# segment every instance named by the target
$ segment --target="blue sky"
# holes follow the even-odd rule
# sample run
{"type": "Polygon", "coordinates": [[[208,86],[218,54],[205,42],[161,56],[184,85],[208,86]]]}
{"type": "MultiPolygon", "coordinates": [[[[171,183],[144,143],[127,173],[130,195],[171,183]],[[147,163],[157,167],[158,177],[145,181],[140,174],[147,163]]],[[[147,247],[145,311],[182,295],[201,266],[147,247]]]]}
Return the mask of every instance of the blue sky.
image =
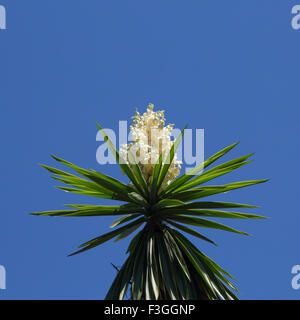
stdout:
{"type": "Polygon", "coordinates": [[[1,173],[0,254],[0,265],[5,266],[7,274],[7,290],[0,290],[0,299],[103,299],[115,275],[115,271],[109,264],[122,265],[129,239],[116,243],[110,242],[80,255],[66,258],[79,244],[108,231],[111,218],[57,218],[29,216],[27,212],[60,209],[64,203],[100,203],[101,201],[68,194],[54,188],[57,183],[37,163],[57,165],[49,155],[54,154],[87,168],[93,168],[126,181],[116,165],[100,166],[95,157],[97,148],[95,119],[105,127],[117,129],[118,120],[130,120],[137,106],[143,112],[149,102],[166,111],[167,120],[182,129],[187,122],[190,128],[205,128],[205,158],[237,140],[242,141],[224,160],[255,151],[254,162],[223,178],[218,182],[271,178],[269,183],[238,190],[213,199],[254,204],[261,206],[253,213],[269,216],[268,220],[227,222],[232,226],[251,233],[252,238],[210,229],[204,233],[220,245],[216,248],[193,239],[199,248],[236,277],[241,299],[300,299],[300,291],[291,288],[292,267],[300,263],[298,240],[300,215],[296,205],[299,194],[299,91],[300,87],[299,70],[300,32],[291,28],[291,9],[298,1],[278,1],[264,0],[242,1],[233,0],[197,1],[92,0],[86,1],[69,0],[33,1],[0,0],[7,10],[7,30],[0,30],[1,173]]]}

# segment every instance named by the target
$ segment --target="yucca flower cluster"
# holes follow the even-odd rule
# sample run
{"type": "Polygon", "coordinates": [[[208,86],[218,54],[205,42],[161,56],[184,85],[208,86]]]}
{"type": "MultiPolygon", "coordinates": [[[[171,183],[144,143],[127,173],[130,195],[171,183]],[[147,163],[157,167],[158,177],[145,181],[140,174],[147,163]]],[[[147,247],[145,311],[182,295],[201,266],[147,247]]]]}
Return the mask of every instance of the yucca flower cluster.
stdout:
{"type": "MultiPolygon", "coordinates": [[[[126,144],[121,146],[120,155],[127,163],[131,163],[128,153],[130,152],[134,158],[134,163],[138,164],[146,181],[149,184],[153,175],[155,164],[158,162],[160,155],[163,155],[162,164],[169,162],[168,155],[174,142],[171,138],[172,131],[174,127],[173,123],[165,126],[165,120],[164,111],[153,111],[154,107],[154,104],[149,104],[146,112],[142,116],[137,110],[133,118],[133,123],[130,127],[130,133],[133,140],[132,144],[126,144]]],[[[177,159],[177,155],[175,154],[169,169],[162,183],[162,188],[169,184],[174,179],[179,175],[182,162],[177,159]]]]}
{"type": "Polygon", "coordinates": [[[53,158],[75,172],[66,172],[60,169],[42,165],[46,169],[53,174],[53,178],[65,184],[57,188],[71,193],[105,199],[116,200],[123,204],[113,205],[68,204],[70,209],[32,213],[38,215],[67,217],[106,216],[120,216],[109,226],[114,230],[83,243],[73,255],[92,249],[111,239],[121,240],[135,233],[128,246],[127,257],[105,297],[110,300],[123,299],[128,291],[133,300],[180,300],[197,299],[221,300],[238,299],[233,291],[238,291],[230,280],[232,276],[198,249],[182,232],[212,244],[216,244],[194,228],[222,230],[244,235],[248,234],[212,220],[210,218],[247,219],[260,219],[264,217],[235,210],[246,208],[257,208],[253,205],[209,200],[204,198],[226,193],[229,191],[261,183],[268,180],[259,180],[232,182],[224,185],[206,185],[209,181],[232,172],[249,163],[250,154],[222,163],[212,168],[208,168],[235,147],[237,143],[228,146],[205,160],[202,164],[179,176],[180,164],[176,157],[176,151],[184,133],[184,129],[174,142],[171,138],[172,125],[166,125],[163,111],[153,111],[153,105],[149,105],[143,116],[136,112],[131,130],[133,141],[130,145],[123,146],[119,152],[100,125],[97,125],[110,149],[115,156],[120,168],[130,181],[121,181],[92,169],[84,169],[58,157],[53,158]]]}

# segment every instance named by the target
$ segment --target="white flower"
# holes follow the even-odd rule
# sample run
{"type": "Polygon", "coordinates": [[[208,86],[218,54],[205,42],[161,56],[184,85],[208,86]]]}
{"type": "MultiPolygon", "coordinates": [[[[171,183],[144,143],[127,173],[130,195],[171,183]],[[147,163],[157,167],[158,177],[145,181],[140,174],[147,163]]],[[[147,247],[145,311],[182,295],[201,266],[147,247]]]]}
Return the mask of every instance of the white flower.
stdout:
{"type": "MultiPolygon", "coordinates": [[[[129,149],[135,159],[135,161],[139,166],[147,182],[150,182],[152,177],[155,165],[163,152],[167,156],[174,142],[171,139],[171,135],[174,125],[170,124],[164,127],[165,123],[164,111],[153,111],[154,106],[153,104],[149,104],[146,111],[142,116],[137,110],[133,119],[133,123],[130,127],[130,132],[133,142],[128,145],[122,145],[120,149],[120,156],[128,162],[128,151],[129,149]]],[[[181,161],[177,161],[176,153],[161,187],[168,185],[175,177],[179,175],[181,167],[181,161]]],[[[168,159],[163,159],[164,164],[168,159]]]]}

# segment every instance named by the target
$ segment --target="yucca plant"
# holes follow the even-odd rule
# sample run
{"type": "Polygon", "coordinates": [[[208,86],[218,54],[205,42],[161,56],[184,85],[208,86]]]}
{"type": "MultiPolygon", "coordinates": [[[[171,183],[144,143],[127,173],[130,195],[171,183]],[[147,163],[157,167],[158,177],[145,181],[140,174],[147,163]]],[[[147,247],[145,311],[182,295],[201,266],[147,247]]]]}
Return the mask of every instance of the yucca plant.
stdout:
{"type": "Polygon", "coordinates": [[[180,170],[180,163],[176,157],[176,151],[185,131],[173,142],[170,137],[173,125],[164,126],[165,121],[163,111],[153,112],[153,105],[149,105],[147,112],[141,116],[137,111],[131,131],[134,140],[132,144],[124,146],[118,151],[102,128],[97,124],[105,140],[123,172],[131,182],[125,183],[92,169],[87,170],[54,156],[54,159],[72,169],[80,176],[45,165],[41,165],[53,174],[53,178],[69,186],[57,187],[67,192],[125,202],[125,204],[113,206],[93,205],[67,205],[71,210],[49,211],[31,214],[36,215],[68,217],[103,216],[121,216],[110,225],[114,230],[82,244],[72,255],[86,251],[114,238],[118,241],[127,237],[140,228],[142,229],[132,238],[127,251],[128,257],[118,272],[106,296],[110,300],[123,299],[129,289],[132,300],[171,300],[201,299],[217,300],[238,299],[232,291],[238,291],[229,280],[232,276],[198,249],[180,231],[196,237],[215,245],[215,243],[193,228],[187,226],[218,229],[245,235],[248,234],[208,219],[213,218],[252,219],[265,217],[256,215],[227,210],[233,208],[258,208],[252,205],[213,201],[202,201],[207,197],[268,181],[260,180],[235,182],[223,185],[203,185],[203,184],[237,169],[249,163],[248,159],[252,153],[221,164],[210,169],[206,169],[238,144],[235,143],[223,149],[187,173],[177,177],[180,170]],[[150,137],[150,131],[156,128],[156,135],[150,137]]]}

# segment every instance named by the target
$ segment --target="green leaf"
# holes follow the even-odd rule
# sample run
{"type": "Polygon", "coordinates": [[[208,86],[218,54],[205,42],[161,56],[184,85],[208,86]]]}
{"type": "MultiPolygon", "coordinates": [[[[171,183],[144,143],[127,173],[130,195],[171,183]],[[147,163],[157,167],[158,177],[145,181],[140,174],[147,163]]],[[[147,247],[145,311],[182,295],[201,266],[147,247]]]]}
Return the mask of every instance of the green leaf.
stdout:
{"type": "Polygon", "coordinates": [[[167,194],[171,192],[171,191],[175,191],[187,181],[191,179],[201,171],[213,163],[221,157],[227,153],[239,143],[240,142],[237,142],[233,144],[216,153],[216,154],[212,156],[203,163],[187,172],[187,173],[182,175],[173,181],[163,190],[163,194],[167,194]]]}
{"type": "MultiPolygon", "coordinates": [[[[209,174],[214,173],[214,172],[222,169],[226,169],[235,165],[243,163],[255,153],[250,153],[250,154],[236,158],[234,159],[221,164],[206,171],[205,174],[209,174]]],[[[252,159],[251,161],[253,161],[252,159]]]]}
{"type": "Polygon", "coordinates": [[[216,299],[218,298],[216,292],[215,294],[215,289],[212,283],[211,282],[210,278],[201,262],[195,257],[195,255],[188,246],[186,246],[184,242],[179,238],[177,236],[177,241],[183,251],[187,257],[197,273],[205,284],[205,287],[201,289],[203,289],[207,292],[210,299],[216,299]]]}
{"type": "Polygon", "coordinates": [[[88,191],[101,192],[99,193],[111,194],[111,191],[99,185],[94,182],[88,181],[77,176],[63,171],[55,168],[44,165],[40,165],[44,168],[50,172],[54,174],[58,175],[58,177],[52,177],[57,180],[58,180],[75,187],[88,191]]]}
{"type": "Polygon", "coordinates": [[[92,171],[92,176],[89,177],[89,178],[97,183],[101,184],[101,183],[105,186],[106,184],[108,189],[109,188],[114,192],[121,193],[121,194],[126,196],[128,193],[134,190],[132,186],[128,185],[125,184],[118,180],[103,174],[97,171],[93,170],[92,171]]]}
{"type": "Polygon", "coordinates": [[[136,176],[137,177],[139,190],[145,199],[148,195],[148,186],[143,174],[140,167],[136,162],[134,157],[131,151],[129,149],[128,155],[129,153],[129,159],[134,172],[136,176]]]}
{"type": "Polygon", "coordinates": [[[141,240],[143,236],[143,230],[139,232],[133,237],[133,238],[130,242],[130,243],[126,252],[127,255],[127,253],[131,253],[135,250],[137,250],[137,246],[139,246],[140,245],[142,240],[141,240]]]}
{"type": "Polygon", "coordinates": [[[178,192],[192,188],[209,181],[226,174],[231,172],[253,161],[248,161],[246,162],[245,162],[234,164],[225,168],[220,169],[216,170],[210,169],[213,171],[208,171],[201,175],[195,178],[189,182],[185,184],[176,190],[178,192]]]}
{"type": "Polygon", "coordinates": [[[157,300],[159,296],[159,292],[158,273],[157,266],[155,262],[155,254],[156,256],[154,241],[154,237],[152,233],[150,233],[148,238],[147,241],[147,258],[146,273],[145,292],[145,296],[146,300],[157,300]]]}
{"type": "Polygon", "coordinates": [[[133,272],[134,262],[136,258],[135,254],[133,252],[133,254],[129,256],[118,273],[114,281],[105,298],[105,300],[122,300],[124,297],[127,291],[128,286],[132,277],[133,272]]]}
{"type": "Polygon", "coordinates": [[[147,236],[146,233],[142,233],[140,240],[139,238],[140,244],[140,245],[136,247],[136,258],[134,262],[133,274],[132,283],[132,296],[133,300],[140,300],[142,297],[144,290],[145,281],[146,277],[146,271],[144,267],[147,262],[146,253],[147,240],[147,236]]]}
{"type": "Polygon", "coordinates": [[[131,226],[131,227],[124,231],[116,238],[114,242],[117,242],[125,238],[131,234],[142,225],[145,221],[145,219],[143,218],[139,218],[141,219],[135,220],[135,222],[139,220],[141,221],[135,225],[131,226]]]}
{"type": "Polygon", "coordinates": [[[34,215],[51,216],[65,216],[73,214],[78,210],[58,210],[56,211],[50,211],[38,212],[34,212],[28,214],[34,215]]]}
{"type": "Polygon", "coordinates": [[[154,211],[156,210],[160,210],[164,208],[175,207],[180,206],[180,207],[185,205],[185,203],[179,200],[173,199],[163,199],[158,202],[152,207],[154,211]]]}
{"type": "MultiPolygon", "coordinates": [[[[202,201],[201,202],[197,202],[185,203],[183,205],[179,206],[178,205],[178,209],[200,209],[204,208],[206,209],[225,208],[258,208],[258,206],[243,204],[232,203],[226,202],[218,202],[216,201],[212,202],[202,201]]],[[[169,208],[168,206],[165,208],[169,208]]]]}
{"type": "Polygon", "coordinates": [[[169,295],[171,300],[175,300],[179,298],[177,294],[176,285],[175,287],[174,279],[175,275],[173,271],[173,267],[172,265],[173,261],[173,257],[170,255],[170,251],[166,246],[164,239],[164,238],[161,233],[155,233],[156,244],[158,256],[158,259],[162,276],[164,280],[164,286],[169,295]]]}
{"type": "Polygon", "coordinates": [[[185,191],[172,194],[172,197],[183,201],[191,201],[199,199],[205,197],[221,193],[227,192],[232,190],[241,188],[261,183],[263,183],[269,180],[270,179],[266,179],[262,180],[244,181],[232,183],[224,185],[216,186],[209,186],[212,188],[209,190],[208,186],[204,187],[195,188],[190,190],[185,191]]]}
{"type": "MultiPolygon", "coordinates": [[[[186,239],[182,235],[179,239],[184,250],[187,250],[189,253],[189,257],[194,266],[198,266],[200,268],[196,268],[199,276],[204,280],[204,285],[201,287],[204,287],[206,292],[208,293],[208,297],[213,300],[226,299],[227,295],[227,292],[230,292],[230,290],[226,291],[225,287],[221,280],[217,277],[210,267],[206,263],[206,262],[197,255],[186,243],[182,238],[186,239]]],[[[223,277],[227,283],[231,283],[227,279],[223,277]]]]}
{"type": "MultiPolygon", "coordinates": [[[[173,229],[172,230],[173,234],[174,232],[174,237],[178,238],[184,243],[186,247],[191,249],[194,253],[197,260],[201,261],[202,264],[206,265],[206,269],[208,269],[212,272],[234,290],[238,292],[238,291],[232,283],[226,278],[222,275],[222,273],[233,279],[234,279],[230,274],[223,269],[212,260],[209,258],[203,253],[196,248],[190,241],[177,231],[173,229]]],[[[233,294],[233,293],[229,291],[232,295],[236,298],[233,294]]]]}
{"type": "Polygon", "coordinates": [[[142,215],[140,214],[131,214],[129,215],[123,216],[115,220],[110,226],[110,228],[113,228],[119,225],[132,220],[142,215]]]}
{"type": "Polygon", "coordinates": [[[113,178],[95,171],[91,171],[83,169],[65,160],[64,160],[52,155],[53,158],[58,161],[64,164],[77,172],[83,176],[96,183],[103,187],[104,189],[108,189],[111,192],[122,194],[125,199],[128,199],[127,195],[132,189],[116,179],[113,178]]]}
{"type": "Polygon", "coordinates": [[[153,173],[150,184],[150,199],[151,203],[155,203],[158,188],[157,187],[158,178],[160,174],[162,166],[163,154],[164,153],[161,153],[157,162],[154,167],[153,173]]]}
{"type": "Polygon", "coordinates": [[[165,239],[168,243],[168,248],[172,251],[174,258],[175,262],[177,261],[179,268],[189,281],[191,281],[191,279],[189,271],[184,258],[181,251],[173,237],[171,233],[169,232],[170,228],[166,226],[166,230],[164,231],[165,239]]]}
{"type": "Polygon", "coordinates": [[[217,210],[203,209],[185,209],[174,207],[176,208],[168,209],[162,211],[162,217],[167,214],[171,215],[173,214],[177,214],[186,215],[211,217],[222,218],[243,219],[266,219],[266,217],[261,216],[257,215],[238,212],[226,211],[217,210]]]}
{"type": "Polygon", "coordinates": [[[106,295],[105,300],[119,300],[120,298],[120,292],[122,285],[122,280],[126,275],[126,271],[128,267],[130,259],[130,257],[129,256],[121,268],[118,272],[109,290],[106,295]]]}
{"type": "Polygon", "coordinates": [[[217,244],[211,240],[201,234],[195,230],[192,229],[182,225],[176,223],[171,221],[172,220],[167,219],[166,221],[175,227],[183,231],[201,239],[202,240],[206,241],[217,246],[217,244]]]}
{"type": "Polygon", "coordinates": [[[69,255],[70,256],[80,253],[93,248],[100,245],[109,240],[110,240],[118,235],[134,226],[140,224],[143,220],[144,222],[144,218],[140,218],[122,227],[110,232],[93,239],[79,246],[79,248],[84,247],[84,248],[77,251],[69,255]]]}
{"type": "Polygon", "coordinates": [[[175,214],[169,215],[168,216],[168,220],[172,220],[187,224],[193,225],[201,227],[217,229],[236,233],[245,235],[249,235],[250,234],[240,231],[239,231],[225,225],[212,221],[200,218],[187,216],[175,214]]]}
{"type": "Polygon", "coordinates": [[[73,187],[75,187],[79,189],[87,191],[98,192],[101,194],[103,193],[109,195],[107,196],[111,196],[113,193],[113,192],[100,186],[99,184],[79,178],[77,179],[69,179],[60,177],[52,176],[52,178],[56,180],[64,183],[73,187]]]}
{"type": "Polygon", "coordinates": [[[165,159],[159,174],[157,183],[156,187],[158,191],[160,187],[163,182],[166,175],[171,165],[178,147],[180,143],[185,130],[187,126],[185,126],[181,133],[177,138],[173,144],[169,152],[169,153],[165,159]]]}
{"type": "Polygon", "coordinates": [[[144,207],[149,208],[149,205],[146,199],[142,197],[139,193],[135,192],[130,192],[129,194],[128,192],[128,197],[131,201],[132,202],[139,205],[144,207]]]}
{"type": "Polygon", "coordinates": [[[122,157],[120,157],[119,153],[116,148],[111,141],[105,132],[100,125],[96,122],[96,124],[104,138],[108,146],[112,153],[115,157],[121,169],[128,177],[138,190],[140,190],[140,187],[139,182],[136,177],[134,173],[132,171],[130,167],[122,157]]]}
{"type": "Polygon", "coordinates": [[[72,178],[81,179],[74,175],[63,171],[46,165],[40,164],[41,168],[42,167],[51,173],[58,175],[62,177],[64,177],[72,179],[72,178]]]}
{"type": "Polygon", "coordinates": [[[174,263],[172,264],[173,272],[176,276],[176,286],[180,299],[184,300],[188,300],[192,298],[196,298],[195,293],[191,285],[193,280],[192,279],[185,260],[182,253],[175,240],[169,231],[169,227],[164,231],[165,239],[166,243],[168,243],[168,248],[172,251],[172,255],[174,258],[174,263]]]}
{"type": "Polygon", "coordinates": [[[202,252],[190,241],[180,233],[177,230],[171,229],[172,233],[174,233],[174,237],[176,236],[180,238],[183,242],[185,242],[187,246],[191,248],[201,259],[201,260],[205,260],[205,263],[209,265],[212,269],[217,270],[221,272],[232,279],[234,279],[235,278],[223,269],[221,267],[208,257],[202,252]]]}
{"type": "Polygon", "coordinates": [[[57,188],[66,192],[68,192],[83,195],[97,197],[107,199],[118,199],[118,197],[116,197],[112,194],[110,195],[98,192],[90,191],[86,191],[79,189],[66,187],[56,186],[56,188],[57,188]]]}
{"type": "Polygon", "coordinates": [[[131,213],[142,213],[143,211],[141,208],[130,204],[118,206],[112,206],[78,205],[65,205],[76,209],[78,210],[65,210],[49,211],[29,213],[33,215],[56,216],[66,217],[77,216],[77,217],[84,216],[102,216],[117,215],[121,215],[131,213]]]}
{"type": "Polygon", "coordinates": [[[174,199],[185,202],[188,201],[196,200],[200,198],[204,195],[203,197],[207,194],[212,194],[225,192],[226,188],[225,186],[221,186],[215,185],[213,186],[205,186],[196,188],[189,190],[176,193],[172,193],[168,194],[168,198],[174,199]]]}

